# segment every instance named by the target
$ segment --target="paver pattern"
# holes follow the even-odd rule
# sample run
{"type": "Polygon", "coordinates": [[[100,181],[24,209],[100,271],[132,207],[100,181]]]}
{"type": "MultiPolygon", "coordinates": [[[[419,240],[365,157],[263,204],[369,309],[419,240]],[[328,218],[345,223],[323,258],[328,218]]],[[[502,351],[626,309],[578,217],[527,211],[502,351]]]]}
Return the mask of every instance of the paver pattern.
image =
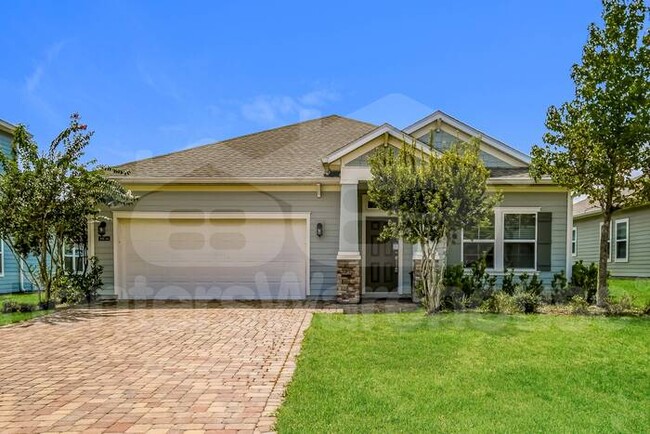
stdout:
{"type": "Polygon", "coordinates": [[[0,328],[0,432],[128,432],[265,432],[271,430],[275,421],[273,414],[281,402],[284,390],[292,375],[303,334],[311,319],[312,310],[305,308],[169,308],[165,306],[133,309],[79,309],[26,324],[0,328]]]}

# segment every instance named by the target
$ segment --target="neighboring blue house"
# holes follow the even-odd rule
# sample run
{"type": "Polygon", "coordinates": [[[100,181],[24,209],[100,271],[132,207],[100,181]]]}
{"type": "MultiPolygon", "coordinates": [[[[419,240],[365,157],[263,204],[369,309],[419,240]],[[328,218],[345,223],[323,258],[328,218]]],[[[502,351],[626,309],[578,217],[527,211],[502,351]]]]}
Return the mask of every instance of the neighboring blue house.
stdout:
{"type": "MultiPolygon", "coordinates": [[[[4,242],[0,242],[0,293],[4,293],[17,292],[23,290],[31,290],[32,286],[28,279],[20,271],[20,267],[16,259],[9,248],[4,242]]],[[[10,152],[13,133],[15,126],[0,119],[0,152],[7,154],[10,152]]]]}

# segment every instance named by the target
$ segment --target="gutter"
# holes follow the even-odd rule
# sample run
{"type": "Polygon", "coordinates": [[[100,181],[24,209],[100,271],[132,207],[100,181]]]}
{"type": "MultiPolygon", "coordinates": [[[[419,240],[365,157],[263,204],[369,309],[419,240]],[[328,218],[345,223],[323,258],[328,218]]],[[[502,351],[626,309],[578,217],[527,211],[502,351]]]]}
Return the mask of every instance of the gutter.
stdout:
{"type": "Polygon", "coordinates": [[[219,185],[223,184],[228,185],[280,185],[303,184],[313,184],[318,183],[323,184],[336,185],[340,184],[339,178],[318,177],[314,178],[290,177],[260,178],[226,178],[204,177],[183,178],[169,177],[129,177],[115,176],[111,178],[124,183],[133,184],[190,184],[219,185]]]}

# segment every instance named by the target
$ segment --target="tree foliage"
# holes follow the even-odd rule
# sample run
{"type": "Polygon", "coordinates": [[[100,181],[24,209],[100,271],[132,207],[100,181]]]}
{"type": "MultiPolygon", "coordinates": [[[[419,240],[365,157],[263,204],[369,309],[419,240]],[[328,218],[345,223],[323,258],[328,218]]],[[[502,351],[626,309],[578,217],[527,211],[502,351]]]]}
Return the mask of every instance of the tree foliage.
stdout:
{"type": "Polygon", "coordinates": [[[650,32],[647,28],[648,9],[643,0],[603,0],[603,26],[589,25],[589,39],[583,49],[581,63],[572,66],[571,76],[575,84],[575,98],[558,107],[552,106],[548,109],[546,121],[547,132],[543,138],[546,146],[533,146],[531,173],[537,178],[549,173],[553,181],[572,190],[575,194],[586,195],[603,209],[599,267],[598,304],[603,304],[607,298],[607,242],[610,238],[610,225],[612,213],[618,209],[647,202],[650,197],[650,32]]]}
{"type": "Polygon", "coordinates": [[[102,208],[133,202],[134,196],[108,175],[122,172],[97,164],[94,160],[82,162],[85,149],[94,133],[87,131],[86,125],[80,123],[80,116],[74,113],[71,117],[70,125],[57,136],[45,152],[41,151],[23,124],[16,127],[10,155],[0,154],[0,235],[10,247],[35,285],[44,291],[46,301],[50,300],[53,288],[64,272],[64,249],[66,245],[86,245],[88,224],[89,220],[97,219],[102,208]]]}
{"type": "Polygon", "coordinates": [[[410,243],[420,245],[422,252],[422,299],[428,312],[439,310],[444,266],[444,257],[436,265],[435,254],[440,244],[452,233],[464,227],[474,226],[486,220],[500,196],[487,191],[488,172],[480,158],[478,140],[470,143],[457,144],[441,155],[435,152],[425,153],[413,143],[404,142],[399,152],[387,144],[376,149],[369,161],[372,177],[368,184],[368,197],[380,208],[396,218],[390,221],[382,234],[382,238],[400,238],[410,243]]]}

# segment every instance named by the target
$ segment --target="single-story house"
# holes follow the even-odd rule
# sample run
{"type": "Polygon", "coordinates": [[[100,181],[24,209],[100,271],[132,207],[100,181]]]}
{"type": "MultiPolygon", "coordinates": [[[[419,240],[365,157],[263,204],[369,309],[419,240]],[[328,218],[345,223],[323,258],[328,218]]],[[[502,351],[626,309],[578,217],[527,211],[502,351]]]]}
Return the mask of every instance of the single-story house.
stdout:
{"type": "MultiPolygon", "coordinates": [[[[650,203],[642,206],[626,208],[614,212],[610,228],[609,252],[608,259],[608,270],[614,277],[650,277],[650,203]]],[[[575,202],[571,244],[571,254],[574,262],[581,260],[588,264],[599,262],[602,219],[602,209],[588,198],[575,202]]]]}
{"type": "Polygon", "coordinates": [[[367,158],[374,148],[386,143],[399,149],[405,141],[416,140],[423,152],[439,152],[455,141],[478,137],[481,141],[481,155],[491,173],[489,188],[503,192],[503,201],[499,204],[489,227],[469,228],[451,237],[443,251],[449,264],[469,264],[485,252],[490,272],[501,276],[508,268],[539,274],[548,286],[554,273],[571,268],[570,246],[572,199],[568,191],[545,178],[536,183],[529,175],[529,156],[438,110],[402,130],[388,124],[378,125],[333,115],[125,164],[118,168],[129,171],[118,179],[140,198],[134,205],[110,210],[108,224],[92,227],[90,249],[105,267],[103,296],[124,299],[337,299],[342,302],[357,302],[362,297],[408,297],[412,291],[412,272],[420,261],[418,247],[400,241],[380,242],[377,237],[390,217],[375,207],[366,195],[370,172],[367,158]],[[432,129],[435,143],[431,151],[427,145],[432,129]]]}
{"type": "MultiPolygon", "coordinates": [[[[0,240],[0,293],[9,293],[23,291],[32,289],[32,285],[26,276],[26,272],[21,270],[21,266],[11,250],[5,242],[0,240]]],[[[11,144],[16,126],[0,119],[0,151],[6,155],[10,154],[11,150],[11,144]]]]}

